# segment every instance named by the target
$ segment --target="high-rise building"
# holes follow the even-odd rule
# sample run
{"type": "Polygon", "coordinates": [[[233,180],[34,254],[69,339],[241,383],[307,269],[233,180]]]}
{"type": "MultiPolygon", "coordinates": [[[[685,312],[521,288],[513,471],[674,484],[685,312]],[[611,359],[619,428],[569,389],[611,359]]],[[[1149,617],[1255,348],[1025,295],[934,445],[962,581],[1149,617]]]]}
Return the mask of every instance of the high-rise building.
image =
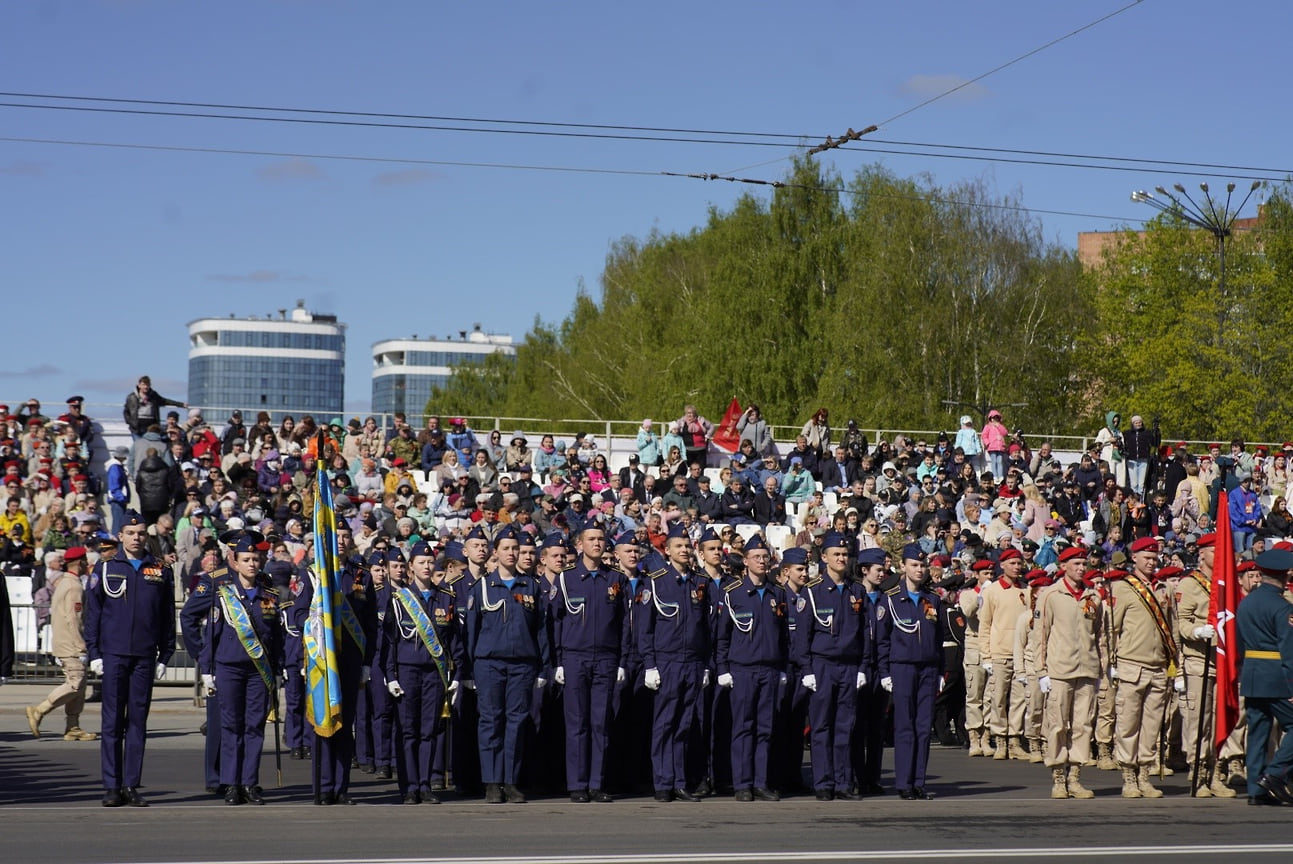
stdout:
{"type": "Polygon", "coordinates": [[[480,324],[475,324],[471,332],[459,331],[459,338],[396,339],[380,341],[373,344],[372,408],[375,413],[405,412],[410,418],[420,417],[435,386],[446,384],[451,375],[452,366],[464,362],[481,362],[486,357],[496,352],[515,357],[515,349],[510,335],[497,335],[483,332],[480,324]]]}
{"type": "Polygon", "coordinates": [[[269,411],[276,422],[289,413],[299,420],[302,414],[313,414],[322,424],[343,412],[345,328],[334,316],[311,313],[299,299],[294,310],[279,309],[277,316],[255,317],[202,318],[188,324],[190,343],[187,403],[219,413],[236,409],[251,413],[250,423],[258,411],[269,411]]]}

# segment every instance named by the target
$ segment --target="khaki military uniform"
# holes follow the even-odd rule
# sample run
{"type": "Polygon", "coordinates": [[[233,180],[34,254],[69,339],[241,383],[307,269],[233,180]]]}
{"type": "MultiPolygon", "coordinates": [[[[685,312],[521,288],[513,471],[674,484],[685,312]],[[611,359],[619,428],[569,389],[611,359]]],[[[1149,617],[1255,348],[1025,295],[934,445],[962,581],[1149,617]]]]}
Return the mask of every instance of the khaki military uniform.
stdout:
{"type": "Polygon", "coordinates": [[[50,621],[52,628],[51,650],[60,662],[64,679],[40,704],[27,708],[27,717],[33,734],[39,737],[39,721],[46,715],[62,705],[66,716],[65,738],[72,740],[92,740],[98,736],[80,729],[79,720],[84,707],[86,684],[86,645],[83,633],[83,617],[84,591],[79,577],[72,574],[63,574],[56,583],[50,607],[50,621]]]}
{"type": "Polygon", "coordinates": [[[1001,738],[1017,738],[1023,734],[1024,716],[1026,704],[1025,689],[1022,683],[1015,680],[1014,657],[1014,643],[1015,627],[1021,611],[1027,610],[1027,593],[1017,583],[1007,588],[999,580],[984,587],[981,593],[982,604],[979,615],[980,648],[985,660],[992,663],[993,670],[988,682],[989,694],[989,727],[1001,747],[1001,738]]]}
{"type": "Polygon", "coordinates": [[[1106,664],[1105,613],[1099,594],[1091,587],[1084,587],[1076,596],[1062,580],[1044,592],[1038,600],[1039,617],[1036,628],[1039,632],[1036,662],[1039,674],[1050,678],[1050,691],[1046,698],[1043,725],[1046,740],[1045,763],[1052,768],[1073,765],[1081,766],[1091,759],[1092,729],[1096,713],[1097,681],[1103,677],[1106,664]]]}
{"type": "Polygon", "coordinates": [[[1014,664],[1016,677],[1025,677],[1025,705],[1023,733],[1030,743],[1030,761],[1042,761],[1041,750],[1043,705],[1045,700],[1039,684],[1040,676],[1036,660],[1041,628],[1036,624],[1041,613],[1040,595],[1033,609],[1021,612],[1016,623],[1014,646],[1014,664]]]}
{"type": "MultiPolygon", "coordinates": [[[[1136,589],[1137,585],[1149,587],[1133,574],[1111,582],[1111,640],[1117,679],[1115,706],[1116,716],[1114,742],[1115,758],[1124,766],[1146,769],[1156,761],[1168,690],[1168,667],[1175,654],[1175,647],[1166,645],[1154,616],[1136,589]]],[[[1157,598],[1149,588],[1149,601],[1157,604],[1157,598]]],[[[1165,621],[1168,612],[1159,607],[1165,621]]]]}
{"type": "Polygon", "coordinates": [[[966,727],[971,743],[971,751],[977,750],[976,743],[985,736],[985,695],[987,676],[982,666],[983,657],[980,650],[979,627],[979,612],[981,605],[981,594],[975,590],[962,590],[958,599],[958,605],[966,620],[964,659],[964,669],[966,685],[966,727]]]}

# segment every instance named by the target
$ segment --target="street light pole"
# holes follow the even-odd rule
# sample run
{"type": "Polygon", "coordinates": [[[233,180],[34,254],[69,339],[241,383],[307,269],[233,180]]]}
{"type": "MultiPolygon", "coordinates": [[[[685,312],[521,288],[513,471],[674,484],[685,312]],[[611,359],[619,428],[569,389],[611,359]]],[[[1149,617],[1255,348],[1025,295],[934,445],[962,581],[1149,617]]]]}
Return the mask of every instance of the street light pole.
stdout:
{"type": "Polygon", "coordinates": [[[1166,203],[1144,190],[1135,191],[1130,195],[1133,202],[1144,203],[1160,211],[1211,233],[1215,240],[1219,267],[1218,280],[1219,307],[1218,318],[1217,344],[1220,348],[1227,307],[1226,280],[1226,244],[1238,215],[1256,190],[1263,184],[1254,180],[1245,197],[1238,207],[1232,209],[1231,203],[1236,184],[1231,182],[1226,185],[1227,194],[1224,204],[1219,205],[1211,195],[1207,183],[1199,184],[1206,206],[1202,207],[1191,197],[1182,184],[1174,184],[1175,195],[1162,186],[1155,187],[1156,192],[1172,203],[1166,203]]]}

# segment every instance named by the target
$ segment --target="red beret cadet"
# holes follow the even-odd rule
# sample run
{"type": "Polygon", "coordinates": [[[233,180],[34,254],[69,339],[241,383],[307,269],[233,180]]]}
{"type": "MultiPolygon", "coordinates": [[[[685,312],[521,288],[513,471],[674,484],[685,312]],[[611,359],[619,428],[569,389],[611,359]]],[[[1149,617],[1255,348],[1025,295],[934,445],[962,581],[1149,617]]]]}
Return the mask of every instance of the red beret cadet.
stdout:
{"type": "Polygon", "coordinates": [[[27,421],[27,425],[32,426],[37,426],[41,425],[41,420],[36,417],[32,417],[27,421]]]}
{"type": "Polygon", "coordinates": [[[1137,540],[1131,545],[1130,550],[1133,554],[1144,551],[1158,551],[1158,540],[1153,537],[1145,537],[1137,540]]]}
{"type": "Polygon", "coordinates": [[[21,463],[17,460],[9,460],[4,463],[4,467],[6,471],[14,470],[15,471],[21,467],[21,463]]]}
{"type": "Polygon", "coordinates": [[[1021,552],[1017,549],[1012,547],[1005,550],[1001,553],[998,559],[998,563],[1003,563],[1009,560],[1022,558],[1021,552]]]}
{"type": "Polygon", "coordinates": [[[88,477],[83,474],[76,474],[71,478],[73,482],[88,482],[88,477]]]}
{"type": "Polygon", "coordinates": [[[1173,449],[1180,450],[1184,450],[1188,449],[1186,442],[1182,441],[1177,443],[1176,447],[1173,449]]]}
{"type": "Polygon", "coordinates": [[[1083,577],[1085,581],[1089,582],[1094,579],[1103,578],[1106,576],[1105,572],[1094,568],[1085,571],[1083,577]]]}
{"type": "Polygon", "coordinates": [[[1216,540],[1216,536],[1215,532],[1208,532],[1199,537],[1196,546],[1201,549],[1202,548],[1211,546],[1215,546],[1216,540]]]}
{"type": "Polygon", "coordinates": [[[1078,546],[1071,546],[1062,551],[1058,557],[1058,562],[1064,562],[1075,559],[1085,559],[1087,551],[1084,547],[1078,546]]]}
{"type": "Polygon", "coordinates": [[[981,559],[974,562],[971,566],[970,570],[977,572],[988,571],[992,569],[994,565],[990,559],[981,559]]]}
{"type": "Polygon", "coordinates": [[[1126,578],[1129,574],[1125,569],[1115,569],[1108,570],[1105,574],[1105,578],[1108,580],[1114,580],[1126,578]]]}
{"type": "Polygon", "coordinates": [[[64,561],[69,562],[85,558],[87,553],[86,547],[81,546],[74,546],[67,549],[64,553],[64,561]]]}
{"type": "Polygon", "coordinates": [[[1033,568],[1025,574],[1024,578],[1031,583],[1032,581],[1040,576],[1046,576],[1048,575],[1043,568],[1033,568]]]}
{"type": "Polygon", "coordinates": [[[1293,542],[1286,540],[1273,544],[1272,548],[1287,551],[1293,551],[1293,542]]]}
{"type": "Polygon", "coordinates": [[[1255,448],[1255,452],[1263,455],[1269,453],[1267,445],[1259,445],[1255,448]]]}
{"type": "Polygon", "coordinates": [[[1038,589],[1048,587],[1054,584],[1054,579],[1044,571],[1036,571],[1041,574],[1037,576],[1029,576],[1027,583],[1031,588],[1038,589]]]}
{"type": "Polygon", "coordinates": [[[1182,568],[1174,566],[1168,566],[1156,571],[1155,578],[1159,580],[1164,580],[1172,577],[1179,576],[1184,572],[1182,568]]]}
{"type": "Polygon", "coordinates": [[[1240,573],[1252,571],[1257,569],[1256,561],[1246,560],[1238,563],[1236,567],[1236,572],[1240,573]]]}

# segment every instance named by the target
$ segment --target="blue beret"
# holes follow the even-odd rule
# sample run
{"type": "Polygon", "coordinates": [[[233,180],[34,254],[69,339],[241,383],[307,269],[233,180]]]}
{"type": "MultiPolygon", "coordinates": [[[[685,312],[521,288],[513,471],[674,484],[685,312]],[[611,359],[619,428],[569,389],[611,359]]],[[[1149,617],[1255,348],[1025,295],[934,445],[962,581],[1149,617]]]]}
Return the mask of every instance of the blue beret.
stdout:
{"type": "Polygon", "coordinates": [[[823,537],[822,544],[823,549],[838,547],[848,549],[849,543],[843,534],[833,531],[828,533],[823,537]]]}
{"type": "Polygon", "coordinates": [[[671,523],[667,535],[667,539],[689,539],[688,535],[680,523],[675,521],[671,523]]]}
{"type": "Polygon", "coordinates": [[[480,524],[478,524],[466,535],[465,540],[483,540],[487,542],[490,540],[480,524]]]}
{"type": "Polygon", "coordinates": [[[559,532],[554,532],[545,536],[541,545],[541,549],[546,549],[560,547],[564,548],[566,545],[565,537],[559,532]]]}
{"type": "Polygon", "coordinates": [[[518,540],[515,530],[509,524],[503,526],[495,532],[494,543],[496,549],[504,540],[518,540]]]}
{"type": "Polygon", "coordinates": [[[367,564],[370,566],[385,566],[386,560],[386,554],[380,550],[374,550],[369,555],[367,559],[367,564]]]}
{"type": "Polygon", "coordinates": [[[132,509],[124,512],[121,525],[117,526],[118,530],[122,527],[130,525],[147,525],[141,514],[132,509]]]}
{"type": "Polygon", "coordinates": [[[783,553],[782,560],[782,565],[806,565],[808,561],[808,551],[801,547],[794,547],[783,553]]]}
{"type": "Polygon", "coordinates": [[[632,531],[624,531],[615,537],[614,541],[614,545],[625,545],[632,546],[637,544],[636,536],[636,532],[632,531]]]}
{"type": "Polygon", "coordinates": [[[870,548],[860,551],[857,558],[858,565],[866,567],[877,565],[883,565],[885,562],[886,554],[884,550],[879,548],[870,548]]]}
{"type": "Polygon", "coordinates": [[[252,530],[239,531],[239,537],[229,546],[234,553],[243,553],[260,551],[259,547],[264,541],[263,535],[256,531],[252,530]]]}
{"type": "Polygon", "coordinates": [[[418,541],[409,548],[409,559],[421,556],[428,557],[434,557],[434,553],[430,545],[424,541],[418,541]]]}
{"type": "Polygon", "coordinates": [[[1255,562],[1260,570],[1272,573],[1281,574],[1293,569],[1293,553],[1282,549],[1270,549],[1258,555],[1255,562]]]}
{"type": "Polygon", "coordinates": [[[385,558],[386,562],[392,562],[396,561],[405,562],[406,560],[404,555],[398,546],[392,546],[387,550],[385,558]]]}
{"type": "Polygon", "coordinates": [[[909,543],[904,546],[902,556],[904,560],[924,560],[926,556],[919,543],[909,543]]]}
{"type": "Polygon", "coordinates": [[[708,542],[722,542],[722,539],[715,527],[709,525],[705,530],[701,537],[699,542],[703,543],[708,542]]]}
{"type": "Polygon", "coordinates": [[[531,532],[522,530],[518,530],[516,533],[519,544],[522,546],[536,547],[537,545],[534,535],[531,532]]]}
{"type": "Polygon", "coordinates": [[[462,544],[456,541],[447,544],[444,550],[444,553],[447,559],[462,563],[467,563],[467,561],[462,544]]]}
{"type": "Polygon", "coordinates": [[[746,542],[744,547],[747,552],[761,549],[765,550],[769,549],[761,534],[755,534],[746,542]]]}

